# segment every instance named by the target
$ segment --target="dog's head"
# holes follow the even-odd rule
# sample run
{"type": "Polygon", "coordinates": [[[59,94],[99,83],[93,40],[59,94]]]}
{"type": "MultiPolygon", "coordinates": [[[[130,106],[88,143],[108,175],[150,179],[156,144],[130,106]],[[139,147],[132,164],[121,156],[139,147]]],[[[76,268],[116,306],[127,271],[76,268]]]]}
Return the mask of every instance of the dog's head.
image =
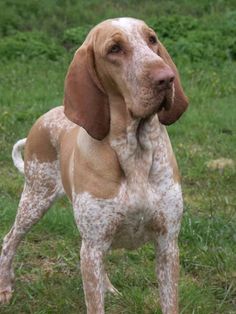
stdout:
{"type": "Polygon", "coordinates": [[[122,97],[131,115],[138,118],[145,118],[157,112],[161,124],[172,124],[181,116],[188,106],[187,98],[184,94],[177,69],[167,51],[157,37],[154,31],[142,21],[130,18],[120,18],[102,22],[91,30],[82,46],[76,52],[68,71],[65,83],[65,92],[64,103],[66,116],[72,121],[83,127],[94,138],[101,140],[109,133],[110,117],[109,98],[114,97],[122,97]]]}

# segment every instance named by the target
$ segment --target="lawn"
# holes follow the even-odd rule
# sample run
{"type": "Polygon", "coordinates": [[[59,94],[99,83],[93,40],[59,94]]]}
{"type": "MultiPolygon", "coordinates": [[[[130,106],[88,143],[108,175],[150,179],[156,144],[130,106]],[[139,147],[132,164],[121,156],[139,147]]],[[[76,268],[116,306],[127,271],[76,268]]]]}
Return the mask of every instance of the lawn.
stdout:
{"type": "MultiPolygon", "coordinates": [[[[17,140],[26,136],[33,123],[41,114],[62,103],[64,78],[74,51],[82,42],[90,28],[103,19],[118,16],[131,16],[143,19],[154,28],[174,59],[180,72],[184,88],[190,100],[189,110],[181,120],[168,129],[181,172],[185,209],[179,242],[181,267],[180,286],[180,314],[236,314],[236,105],[236,4],[234,0],[200,1],[139,1],[129,0],[115,1],[109,0],[71,1],[26,1],[2,0],[0,4],[0,225],[0,241],[13,223],[24,179],[13,166],[11,159],[12,146],[17,140]],[[220,158],[231,159],[231,165],[211,168],[211,162],[220,158]]],[[[14,263],[16,273],[15,292],[10,305],[0,306],[0,313],[7,314],[31,313],[35,314],[58,313],[86,313],[79,264],[80,237],[75,225],[70,203],[64,198],[54,205],[41,221],[27,236],[18,250],[14,263]]],[[[154,251],[151,244],[134,251],[112,251],[107,258],[107,268],[112,282],[123,295],[106,297],[106,311],[110,314],[161,314],[154,268],[154,251]]]]}

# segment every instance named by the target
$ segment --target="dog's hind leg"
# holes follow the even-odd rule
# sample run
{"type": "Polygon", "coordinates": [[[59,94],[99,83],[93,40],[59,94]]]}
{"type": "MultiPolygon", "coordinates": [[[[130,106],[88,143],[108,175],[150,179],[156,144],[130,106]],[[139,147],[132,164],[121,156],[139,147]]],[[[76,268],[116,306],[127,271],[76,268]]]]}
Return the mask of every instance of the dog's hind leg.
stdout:
{"type": "Polygon", "coordinates": [[[36,224],[45,213],[52,203],[62,192],[62,188],[59,173],[59,164],[57,160],[50,162],[40,162],[35,158],[27,163],[25,168],[26,176],[26,181],[19,205],[15,221],[9,233],[5,237],[3,243],[2,251],[0,259],[0,303],[8,303],[12,294],[12,284],[14,276],[12,265],[13,259],[17,248],[23,238],[33,225],[36,224]]]}

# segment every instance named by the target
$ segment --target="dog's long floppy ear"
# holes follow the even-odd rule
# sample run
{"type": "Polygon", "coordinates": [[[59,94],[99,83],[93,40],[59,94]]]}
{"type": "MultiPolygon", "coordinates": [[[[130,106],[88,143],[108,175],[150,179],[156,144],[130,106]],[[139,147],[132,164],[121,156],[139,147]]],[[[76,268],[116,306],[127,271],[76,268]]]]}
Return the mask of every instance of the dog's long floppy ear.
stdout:
{"type": "Polygon", "coordinates": [[[174,97],[171,105],[167,108],[163,108],[158,114],[159,120],[162,124],[167,125],[169,125],[173,123],[180,118],[180,117],[188,107],[188,102],[187,98],[184,93],[183,89],[181,85],[180,78],[178,71],[175,65],[163,44],[159,41],[158,43],[159,47],[158,52],[159,56],[169,65],[174,72],[175,76],[174,85],[174,97]]]}
{"type": "Polygon", "coordinates": [[[110,123],[110,115],[108,98],[99,81],[95,70],[93,49],[85,45],[76,51],[76,52],[68,70],[65,82],[64,103],[64,112],[68,119],[82,127],[95,139],[101,140],[109,133],[110,123]]]}

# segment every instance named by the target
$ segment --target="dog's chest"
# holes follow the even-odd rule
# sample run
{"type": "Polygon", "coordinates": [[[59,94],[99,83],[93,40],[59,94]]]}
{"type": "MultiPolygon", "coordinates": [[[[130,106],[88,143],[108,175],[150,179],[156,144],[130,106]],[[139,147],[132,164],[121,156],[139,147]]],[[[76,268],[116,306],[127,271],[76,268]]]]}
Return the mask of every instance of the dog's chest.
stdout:
{"type": "Polygon", "coordinates": [[[158,172],[158,177],[156,181],[155,176],[156,174],[152,169],[149,177],[145,179],[142,172],[137,169],[136,174],[129,180],[124,180],[116,197],[112,199],[98,199],[87,193],[75,196],[75,217],[83,237],[89,241],[96,242],[101,238],[104,243],[109,243],[114,248],[123,248],[134,249],[149,241],[154,240],[157,235],[165,233],[170,227],[170,222],[172,224],[178,221],[182,211],[182,199],[180,185],[174,183],[171,170],[167,171],[164,167],[163,170],[158,172]]]}
{"type": "MultiPolygon", "coordinates": [[[[158,233],[162,233],[167,229],[168,220],[172,219],[172,213],[168,212],[168,206],[177,208],[181,206],[181,194],[179,184],[176,185],[173,179],[173,171],[170,166],[167,145],[167,139],[164,132],[157,137],[156,130],[155,120],[150,123],[142,126],[142,128],[139,132],[139,136],[130,130],[125,141],[112,144],[118,155],[120,163],[125,173],[125,181],[122,187],[119,195],[115,212],[120,214],[123,218],[119,222],[117,229],[112,242],[113,247],[118,247],[135,248],[146,242],[154,239],[158,233]]],[[[179,216],[177,211],[176,216],[179,216]]]]}
{"type": "Polygon", "coordinates": [[[147,184],[143,185],[129,185],[125,183],[119,196],[117,202],[115,211],[117,216],[117,214],[121,216],[115,232],[114,237],[112,242],[112,246],[115,247],[135,248],[148,241],[152,238],[152,223],[153,217],[157,209],[152,206],[152,202],[155,203],[154,198],[156,198],[155,194],[147,184]]]}
{"type": "Polygon", "coordinates": [[[119,221],[113,239],[112,244],[113,248],[123,247],[131,249],[136,248],[146,242],[154,240],[157,235],[166,231],[170,214],[168,211],[168,206],[177,207],[173,203],[179,204],[181,194],[179,186],[175,185],[172,178],[171,173],[161,174],[159,175],[164,177],[159,183],[152,179],[152,174],[146,181],[142,175],[142,171],[138,172],[131,182],[125,182],[121,188],[120,194],[114,202],[114,217],[119,217],[119,221]]]}
{"type": "Polygon", "coordinates": [[[138,247],[144,243],[153,240],[157,235],[166,232],[170,227],[170,223],[177,221],[181,215],[182,207],[182,199],[180,186],[173,181],[173,172],[169,162],[168,153],[165,135],[159,135],[159,139],[152,131],[152,125],[141,133],[141,137],[132,136],[136,132],[130,132],[126,138],[122,138],[112,142],[112,147],[116,151],[121,166],[125,175],[120,187],[120,191],[116,197],[112,199],[101,199],[93,197],[88,193],[84,193],[75,197],[75,206],[78,210],[74,213],[83,237],[89,241],[96,242],[100,239],[111,244],[113,248],[123,247],[132,249],[138,247]]]}

